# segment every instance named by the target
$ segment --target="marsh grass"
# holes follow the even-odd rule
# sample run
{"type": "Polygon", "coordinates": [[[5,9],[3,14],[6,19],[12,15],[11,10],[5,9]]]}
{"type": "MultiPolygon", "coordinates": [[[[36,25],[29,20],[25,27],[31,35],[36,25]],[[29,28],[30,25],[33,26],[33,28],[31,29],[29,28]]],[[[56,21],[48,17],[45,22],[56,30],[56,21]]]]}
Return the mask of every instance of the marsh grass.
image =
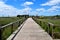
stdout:
{"type": "Polygon", "coordinates": [[[5,40],[16,30],[19,26],[21,24],[23,23],[25,19],[24,18],[12,17],[3,17],[5,18],[0,18],[0,25],[1,27],[7,24],[14,22],[18,20],[20,20],[20,23],[19,25],[19,22],[13,23],[13,25],[12,24],[1,29],[2,31],[2,35],[1,33],[2,37],[2,40],[5,40]],[[11,31],[13,30],[13,32],[11,31]],[[13,29],[12,28],[13,26],[13,29]]]}
{"type": "Polygon", "coordinates": [[[60,25],[59,27],[60,23],[60,19],[33,19],[43,28],[46,32],[50,31],[49,32],[50,36],[52,36],[52,27],[54,26],[50,25],[50,28],[48,25],[48,21],[49,22],[55,25],[53,29],[54,34],[53,32],[53,38],[56,39],[60,39],[60,25]],[[48,31],[48,26],[49,28],[49,29],[48,31]]]}
{"type": "Polygon", "coordinates": [[[2,26],[15,21],[19,19],[18,17],[0,17],[0,26],[2,26]]]}

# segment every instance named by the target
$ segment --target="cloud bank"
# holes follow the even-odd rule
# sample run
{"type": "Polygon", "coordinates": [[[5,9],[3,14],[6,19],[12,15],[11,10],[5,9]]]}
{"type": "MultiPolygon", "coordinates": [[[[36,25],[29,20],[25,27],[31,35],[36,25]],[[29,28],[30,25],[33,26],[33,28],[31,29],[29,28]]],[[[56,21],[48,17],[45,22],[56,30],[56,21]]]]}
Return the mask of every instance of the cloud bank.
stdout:
{"type": "MultiPolygon", "coordinates": [[[[0,13],[1,15],[0,16],[15,16],[20,14],[21,15],[26,14],[32,10],[30,7],[27,7],[23,9],[20,9],[20,10],[10,5],[5,4],[3,1],[0,1],[0,13]]],[[[30,5],[30,3],[28,2],[24,5],[30,5]]],[[[31,2],[31,4],[32,4],[32,3],[31,2]]]]}
{"type": "Polygon", "coordinates": [[[41,5],[43,6],[50,6],[60,4],[60,0],[51,0],[47,2],[43,4],[41,5]]]}
{"type": "MultiPolygon", "coordinates": [[[[57,5],[60,4],[60,0],[51,0],[47,2],[40,5],[41,6],[51,6],[51,7],[47,9],[43,8],[45,7],[39,8],[34,9],[29,6],[35,4],[33,2],[29,2],[27,1],[22,4],[22,6],[25,8],[21,9],[18,9],[13,6],[5,4],[6,3],[1,0],[0,1],[0,16],[13,16],[26,14],[34,15],[39,14],[44,14],[45,16],[45,13],[49,13],[47,14],[51,13],[55,12],[53,13],[58,12],[60,11],[60,10],[57,9],[60,9],[60,6],[57,5]]],[[[20,6],[21,6],[21,5],[20,4],[20,6]]]]}

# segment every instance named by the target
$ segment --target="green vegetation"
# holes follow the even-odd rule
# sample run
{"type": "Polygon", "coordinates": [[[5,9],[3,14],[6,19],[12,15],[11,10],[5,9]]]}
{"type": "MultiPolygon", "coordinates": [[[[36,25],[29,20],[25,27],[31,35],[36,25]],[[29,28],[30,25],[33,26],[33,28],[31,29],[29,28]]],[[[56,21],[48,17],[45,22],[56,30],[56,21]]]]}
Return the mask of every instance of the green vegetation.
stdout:
{"type": "Polygon", "coordinates": [[[20,23],[19,25],[19,21],[14,23],[10,25],[5,27],[5,28],[2,29],[2,40],[6,40],[6,38],[8,38],[19,26],[24,20],[22,19],[21,18],[20,23]]]}
{"type": "Polygon", "coordinates": [[[52,15],[53,18],[50,17],[52,16],[46,18],[45,16],[45,18],[41,17],[33,17],[33,18],[43,29],[47,32],[55,39],[60,39],[60,24],[59,26],[60,22],[60,19],[56,18],[55,19],[52,15]]]}
{"type": "Polygon", "coordinates": [[[2,26],[15,21],[20,19],[17,17],[0,17],[0,26],[2,26]]]}
{"type": "Polygon", "coordinates": [[[60,25],[60,19],[37,19],[40,20],[47,22],[50,22],[57,25],[60,25]]]}
{"type": "Polygon", "coordinates": [[[1,39],[3,40],[7,40],[5,39],[7,38],[19,27],[24,21],[25,20],[27,19],[23,17],[0,17],[0,26],[4,28],[0,28],[1,32],[0,36],[1,34],[1,39]],[[8,24],[10,25],[4,27],[2,26],[6,25],[8,24]],[[11,23],[13,24],[10,24],[11,23]]]}
{"type": "Polygon", "coordinates": [[[45,19],[60,19],[60,15],[57,15],[53,16],[38,16],[38,18],[45,19]]]}

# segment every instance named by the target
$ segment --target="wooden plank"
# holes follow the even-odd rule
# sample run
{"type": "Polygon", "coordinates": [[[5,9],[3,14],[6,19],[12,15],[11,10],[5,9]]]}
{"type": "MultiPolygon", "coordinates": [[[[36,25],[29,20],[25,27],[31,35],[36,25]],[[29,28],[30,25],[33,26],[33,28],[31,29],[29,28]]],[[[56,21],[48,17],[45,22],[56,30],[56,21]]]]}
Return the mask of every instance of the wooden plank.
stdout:
{"type": "Polygon", "coordinates": [[[47,32],[46,32],[36,23],[35,22],[32,18],[28,18],[26,21],[26,22],[23,27],[14,39],[15,40],[53,40],[47,32]]]}

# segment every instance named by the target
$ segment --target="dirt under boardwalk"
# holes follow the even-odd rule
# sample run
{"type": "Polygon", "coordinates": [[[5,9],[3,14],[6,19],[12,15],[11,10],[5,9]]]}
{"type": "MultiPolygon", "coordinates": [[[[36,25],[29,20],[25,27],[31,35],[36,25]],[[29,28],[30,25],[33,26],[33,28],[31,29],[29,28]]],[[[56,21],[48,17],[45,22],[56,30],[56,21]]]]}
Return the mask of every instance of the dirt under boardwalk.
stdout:
{"type": "Polygon", "coordinates": [[[32,18],[28,18],[26,21],[26,22],[20,31],[16,36],[14,39],[15,40],[52,40],[52,39],[47,32],[46,32],[35,22],[32,18]]]}

